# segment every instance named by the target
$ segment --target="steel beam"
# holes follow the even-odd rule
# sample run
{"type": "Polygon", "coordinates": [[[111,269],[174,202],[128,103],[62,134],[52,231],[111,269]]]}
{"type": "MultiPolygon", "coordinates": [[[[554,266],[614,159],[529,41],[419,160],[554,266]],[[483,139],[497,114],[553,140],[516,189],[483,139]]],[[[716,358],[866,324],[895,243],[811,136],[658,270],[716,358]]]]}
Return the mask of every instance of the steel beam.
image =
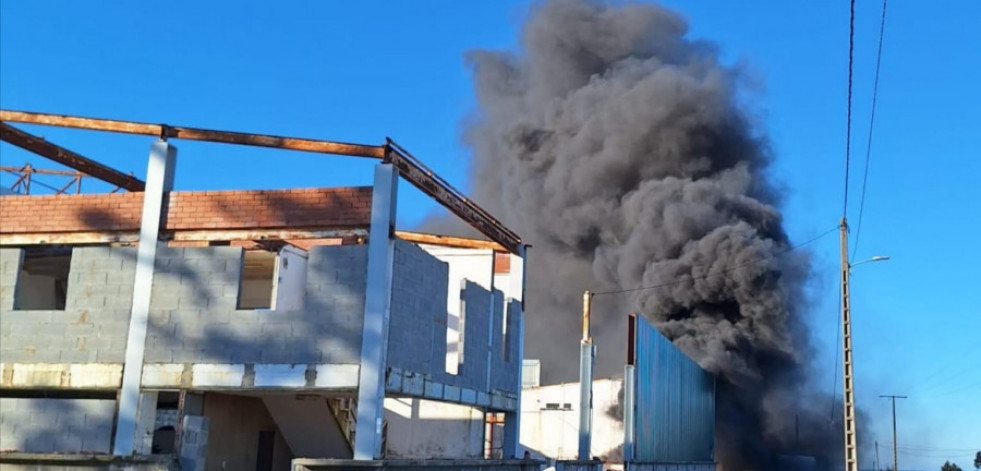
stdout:
{"type": "Polygon", "coordinates": [[[137,192],[143,192],[146,184],[140,180],[80,155],[76,153],[47,141],[41,137],[30,134],[0,121],[0,139],[14,145],[56,162],[130,191],[137,192]]]}
{"type": "Polygon", "coordinates": [[[422,244],[457,248],[480,249],[489,249],[498,252],[509,252],[504,246],[496,242],[485,240],[423,233],[406,231],[396,231],[395,235],[400,239],[410,242],[422,244]]]}
{"type": "MultiPolygon", "coordinates": [[[[278,241],[320,239],[367,238],[369,232],[365,229],[357,229],[304,228],[306,229],[239,229],[169,230],[161,229],[159,240],[181,242],[240,241],[248,240],[257,241],[278,241]]],[[[0,233],[0,246],[44,245],[48,244],[63,245],[74,245],[120,243],[135,243],[139,241],[139,230],[135,230],[54,232],[32,233],[0,233]]]]}
{"type": "Polygon", "coordinates": [[[276,148],[308,152],[376,158],[383,158],[385,148],[381,146],[362,145],[301,138],[212,130],[136,122],[78,117],[72,116],[25,112],[8,110],[0,110],[0,121],[16,122],[111,132],[157,136],[165,139],[171,138],[276,148]]]}
{"type": "Polygon", "coordinates": [[[521,239],[499,221],[425,166],[403,148],[389,139],[384,146],[363,145],[290,137],[211,130],[156,124],[6,110],[0,110],[0,121],[5,121],[103,131],[157,136],[163,139],[172,138],[277,148],[289,150],[384,159],[398,169],[401,176],[483,234],[501,245],[513,254],[519,254],[521,239]]]}
{"type": "Polygon", "coordinates": [[[401,176],[423,192],[435,199],[442,205],[492,240],[502,245],[512,254],[519,254],[521,247],[521,239],[514,233],[482,208],[471,201],[448,183],[426,167],[405,150],[389,139],[389,148],[385,159],[393,164],[399,171],[401,176]]]}

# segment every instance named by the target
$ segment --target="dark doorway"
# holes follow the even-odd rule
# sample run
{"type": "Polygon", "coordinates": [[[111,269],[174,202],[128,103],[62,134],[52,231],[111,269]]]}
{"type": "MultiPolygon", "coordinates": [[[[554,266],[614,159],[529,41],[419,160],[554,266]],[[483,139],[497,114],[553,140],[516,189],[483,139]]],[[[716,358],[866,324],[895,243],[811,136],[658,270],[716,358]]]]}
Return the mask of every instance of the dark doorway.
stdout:
{"type": "Polygon", "coordinates": [[[257,452],[256,471],[272,471],[273,467],[273,458],[275,442],[275,431],[260,431],[258,439],[257,452]]]}

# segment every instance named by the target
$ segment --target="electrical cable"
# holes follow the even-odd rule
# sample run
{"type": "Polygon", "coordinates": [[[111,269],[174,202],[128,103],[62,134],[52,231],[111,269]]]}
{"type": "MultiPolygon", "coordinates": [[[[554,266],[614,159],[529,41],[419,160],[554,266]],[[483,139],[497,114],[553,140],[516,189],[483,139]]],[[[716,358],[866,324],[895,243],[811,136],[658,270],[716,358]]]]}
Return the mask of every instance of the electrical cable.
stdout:
{"type": "Polygon", "coordinates": [[[928,397],[932,398],[948,396],[966,391],[973,388],[981,385],[981,381],[976,382],[965,385],[960,385],[954,389],[948,390],[942,390],[938,392],[928,395],[928,397]]]}
{"type": "Polygon", "coordinates": [[[959,386],[957,382],[964,374],[977,369],[976,365],[969,364],[957,369],[950,371],[946,370],[950,365],[949,363],[945,367],[937,371],[944,372],[944,375],[936,374],[932,375],[928,378],[923,380],[918,383],[919,386],[914,386],[907,395],[915,394],[922,397],[927,392],[934,393],[938,390],[942,391],[948,386],[959,386]]]}
{"type": "Polygon", "coordinates": [[[848,66],[848,72],[846,134],[845,170],[844,187],[843,219],[847,216],[849,181],[850,162],[852,107],[853,69],[854,41],[855,0],[851,0],[850,5],[849,47],[848,66]]]}
{"type": "Polygon", "coordinates": [[[870,156],[873,134],[879,77],[881,62],[886,14],[887,0],[883,0],[878,47],[873,89],[869,129],[865,161],[863,180],[861,190],[860,205],[860,209],[856,231],[855,240],[852,253],[853,260],[857,253],[862,224],[869,168],[870,156]]]}

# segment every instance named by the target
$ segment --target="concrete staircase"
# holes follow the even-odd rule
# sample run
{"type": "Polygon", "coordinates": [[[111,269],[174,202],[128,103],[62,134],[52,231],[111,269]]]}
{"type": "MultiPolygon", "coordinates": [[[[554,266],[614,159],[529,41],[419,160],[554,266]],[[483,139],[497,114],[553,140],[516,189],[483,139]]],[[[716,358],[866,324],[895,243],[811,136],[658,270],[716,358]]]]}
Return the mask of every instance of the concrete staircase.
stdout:
{"type": "Polygon", "coordinates": [[[339,413],[334,412],[335,407],[330,404],[337,399],[328,399],[318,395],[301,395],[286,394],[264,396],[262,400],[296,458],[329,458],[348,459],[353,457],[352,449],[356,411],[352,411],[350,404],[336,406],[339,413]]]}
{"type": "Polygon", "coordinates": [[[353,449],[355,439],[357,411],[357,400],[353,398],[338,397],[336,398],[327,398],[326,401],[350,448],[353,449]]]}

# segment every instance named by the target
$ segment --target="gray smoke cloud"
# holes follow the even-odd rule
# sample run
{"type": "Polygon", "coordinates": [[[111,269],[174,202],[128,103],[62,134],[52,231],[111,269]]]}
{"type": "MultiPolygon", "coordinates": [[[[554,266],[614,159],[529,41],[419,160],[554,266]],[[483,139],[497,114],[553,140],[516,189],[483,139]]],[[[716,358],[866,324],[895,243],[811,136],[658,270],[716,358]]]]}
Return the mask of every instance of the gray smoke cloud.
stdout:
{"type": "Polygon", "coordinates": [[[719,458],[727,470],[773,470],[775,455],[797,451],[820,454],[842,442],[828,422],[828,400],[801,393],[811,349],[803,318],[807,302],[804,287],[811,268],[806,254],[785,253],[791,245],[782,225],[779,193],[766,173],[772,157],[767,140],[739,100],[740,70],[724,65],[714,44],[687,38],[688,26],[680,16],[654,5],[630,3],[613,5],[582,0],[555,0],[536,6],[524,28],[519,52],[475,51],[467,56],[474,73],[478,108],[466,125],[465,140],[473,152],[472,173],[475,198],[530,243],[527,296],[526,357],[542,359],[544,383],[576,379],[582,291],[588,289],[599,292],[662,285],[656,289],[596,296],[593,314],[598,376],[611,376],[623,372],[627,312],[640,312],[705,368],[735,386],[719,404],[719,458]]]}

